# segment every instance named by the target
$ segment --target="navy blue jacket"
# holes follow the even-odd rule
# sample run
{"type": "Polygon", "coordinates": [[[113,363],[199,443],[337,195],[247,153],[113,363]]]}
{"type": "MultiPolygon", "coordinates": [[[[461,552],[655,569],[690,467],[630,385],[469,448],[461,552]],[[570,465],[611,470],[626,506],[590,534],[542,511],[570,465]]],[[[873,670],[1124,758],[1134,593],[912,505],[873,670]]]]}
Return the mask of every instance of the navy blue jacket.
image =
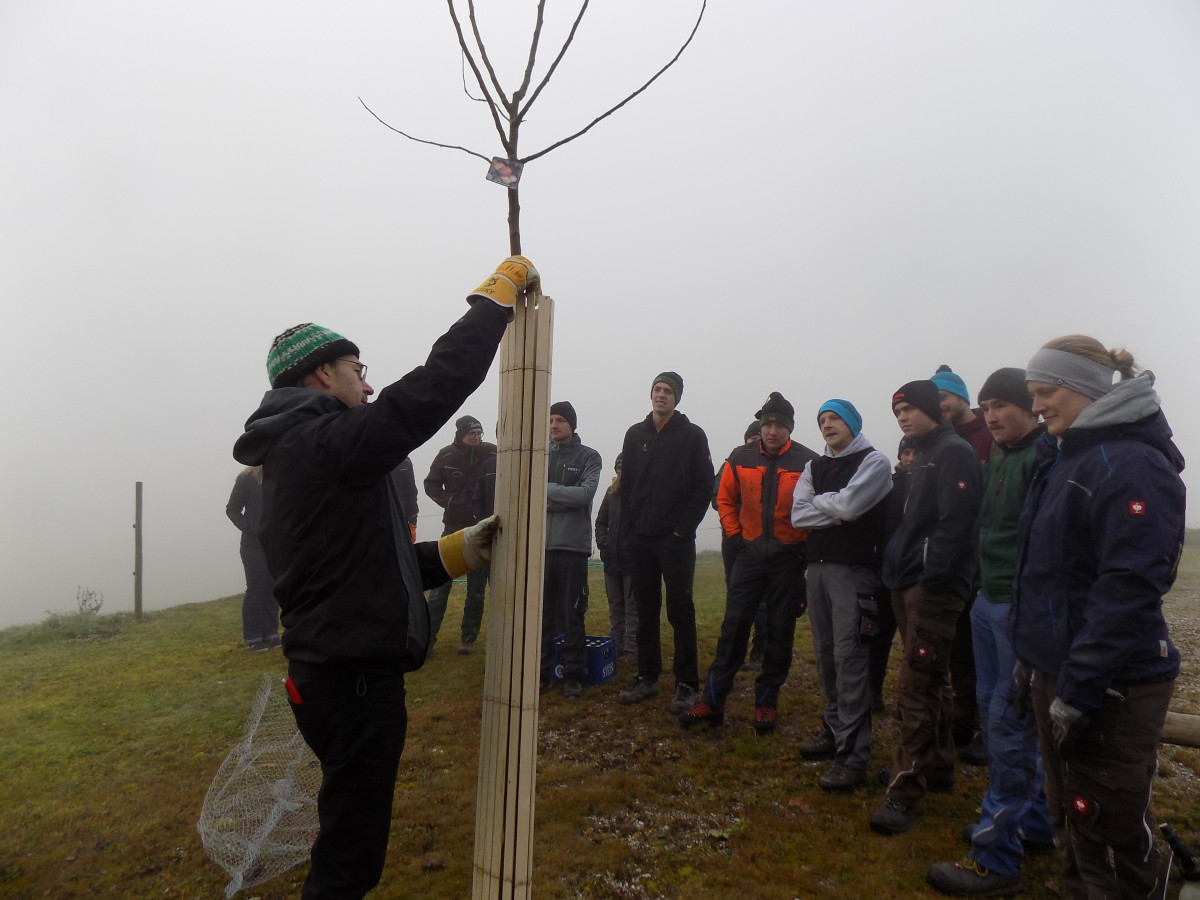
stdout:
{"type": "Polygon", "coordinates": [[[1069,427],[1058,444],[1049,436],[1039,440],[1039,452],[1019,525],[1019,544],[1011,623],[1015,650],[1021,662],[1057,677],[1057,694],[1067,703],[1084,712],[1099,709],[1109,686],[1174,680],[1179,670],[1179,654],[1169,639],[1161,601],[1173,584],[1184,539],[1185,488],[1179,475],[1184,464],[1161,410],[1140,419],[1090,428],[1069,427]]]}

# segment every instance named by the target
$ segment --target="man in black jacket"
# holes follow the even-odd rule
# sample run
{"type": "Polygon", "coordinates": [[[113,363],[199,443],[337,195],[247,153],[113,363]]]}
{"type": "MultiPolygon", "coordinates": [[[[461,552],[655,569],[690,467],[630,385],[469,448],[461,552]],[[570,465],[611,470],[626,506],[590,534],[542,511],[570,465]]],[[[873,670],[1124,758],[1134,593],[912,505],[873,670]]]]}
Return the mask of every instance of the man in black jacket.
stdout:
{"type": "Polygon", "coordinates": [[[976,519],[981,502],[982,480],[979,462],[971,446],[954,432],[951,422],[942,422],[938,388],[931,380],[908,382],[893,395],[892,408],[902,432],[916,443],[918,455],[910,474],[910,483],[902,521],[885,549],[881,578],[892,591],[893,604],[904,647],[898,689],[900,732],[885,800],[869,821],[874,831],[893,835],[906,831],[916,815],[919,802],[926,792],[952,792],[955,760],[951,730],[953,699],[949,678],[949,658],[957,617],[971,592],[975,565],[976,519]]]}
{"type": "Polygon", "coordinates": [[[266,362],[272,387],[235,444],[234,457],[247,465],[263,465],[264,511],[262,538],[282,611],[284,653],[289,662],[286,686],[299,730],[321,764],[323,778],[318,800],[319,829],[302,898],[362,898],[380,879],[386,854],[396,776],[407,728],[404,675],[425,662],[430,623],[422,591],[487,562],[495,517],[437,541],[414,545],[388,473],[438,430],[485,378],[518,295],[537,281],[537,272],[523,257],[510,257],[467,298],[472,307],[434,346],[425,364],[380,391],[374,403],[357,346],[334,332],[310,323],[289,329],[274,340],[266,362]]]}
{"type": "Polygon", "coordinates": [[[622,537],[626,542],[638,612],[638,676],[634,683],[618,695],[619,702],[632,705],[657,695],[662,666],[659,622],[665,581],[667,619],[673,629],[675,690],[669,709],[675,716],[691,708],[698,698],[699,677],[695,609],[692,593],[696,554],[695,533],[707,510],[714,476],[706,434],[675,409],[683,390],[683,379],[675,372],[663,372],[654,379],[651,390],[652,412],[626,432],[622,452],[622,537]]]}

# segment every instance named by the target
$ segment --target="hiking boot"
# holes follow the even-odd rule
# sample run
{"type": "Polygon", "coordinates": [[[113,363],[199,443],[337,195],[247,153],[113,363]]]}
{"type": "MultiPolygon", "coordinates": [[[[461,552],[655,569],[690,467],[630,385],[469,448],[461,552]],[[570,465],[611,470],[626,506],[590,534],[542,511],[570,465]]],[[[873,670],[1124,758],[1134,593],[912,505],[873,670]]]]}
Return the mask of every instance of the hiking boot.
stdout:
{"type": "Polygon", "coordinates": [[[853,769],[836,762],[829,771],[818,780],[819,787],[828,792],[836,792],[847,793],[852,791],[865,781],[866,775],[865,770],[859,769],[853,769]]]}
{"type": "Polygon", "coordinates": [[[807,760],[814,760],[831,759],[835,756],[836,748],[833,736],[827,729],[818,740],[803,743],[798,746],[797,751],[801,757],[807,760]]]}
{"type": "Polygon", "coordinates": [[[581,682],[577,680],[567,680],[564,685],[564,697],[568,699],[580,699],[583,695],[583,688],[581,682]]]}
{"type": "Polygon", "coordinates": [[[260,652],[270,650],[273,646],[264,641],[252,641],[247,643],[247,649],[252,652],[260,652]]]}
{"type": "Polygon", "coordinates": [[[882,714],[886,712],[886,705],[882,691],[872,691],[872,713],[882,714]]]}
{"type": "Polygon", "coordinates": [[[473,653],[474,649],[474,642],[461,641],[457,653],[460,655],[469,655],[473,653]]]}
{"type": "Polygon", "coordinates": [[[701,699],[690,708],[679,715],[679,724],[685,729],[705,721],[715,727],[721,725],[724,719],[724,705],[714,706],[709,705],[705,700],[701,699]]]}
{"type": "Polygon", "coordinates": [[[638,677],[629,687],[618,694],[618,702],[628,705],[640,702],[659,695],[659,687],[657,681],[638,677]]]}
{"type": "Polygon", "coordinates": [[[775,706],[762,704],[755,707],[755,716],[754,727],[757,734],[761,736],[769,734],[775,730],[777,726],[777,710],[775,706]]]}
{"type": "Polygon", "coordinates": [[[982,733],[977,731],[971,741],[965,746],[958,749],[957,754],[959,759],[966,764],[978,766],[984,766],[988,764],[988,754],[982,733]]]}
{"type": "Polygon", "coordinates": [[[674,696],[669,706],[669,711],[674,715],[680,715],[694,706],[699,699],[699,692],[691,686],[678,682],[674,696]]]}
{"type": "Polygon", "coordinates": [[[554,679],[547,677],[540,678],[539,689],[539,694],[544,695],[553,689],[555,685],[554,679]]]}
{"type": "Polygon", "coordinates": [[[977,823],[968,823],[963,826],[961,835],[964,842],[970,845],[973,841],[973,835],[975,830],[978,826],[977,823]]]}
{"type": "Polygon", "coordinates": [[[916,818],[917,812],[917,806],[908,806],[898,801],[886,797],[884,802],[872,815],[869,822],[871,830],[886,835],[896,835],[905,832],[916,818]]]}
{"type": "Polygon", "coordinates": [[[931,886],[948,895],[980,897],[993,896],[1011,896],[1021,891],[1021,876],[1005,876],[994,873],[967,855],[955,862],[942,862],[931,865],[927,873],[926,880],[931,886]]]}

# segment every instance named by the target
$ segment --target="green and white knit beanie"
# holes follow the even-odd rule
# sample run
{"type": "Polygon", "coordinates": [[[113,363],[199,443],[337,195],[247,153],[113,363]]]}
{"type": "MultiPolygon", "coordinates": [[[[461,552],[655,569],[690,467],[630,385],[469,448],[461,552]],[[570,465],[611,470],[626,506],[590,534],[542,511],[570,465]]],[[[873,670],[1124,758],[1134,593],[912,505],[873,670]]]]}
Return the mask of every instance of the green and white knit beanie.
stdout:
{"type": "Polygon", "coordinates": [[[358,356],[360,352],[355,344],[334,331],[312,323],[302,323],[283,332],[273,340],[267,359],[268,376],[272,388],[291,386],[303,376],[314,369],[341,356],[347,355],[358,356]]]}

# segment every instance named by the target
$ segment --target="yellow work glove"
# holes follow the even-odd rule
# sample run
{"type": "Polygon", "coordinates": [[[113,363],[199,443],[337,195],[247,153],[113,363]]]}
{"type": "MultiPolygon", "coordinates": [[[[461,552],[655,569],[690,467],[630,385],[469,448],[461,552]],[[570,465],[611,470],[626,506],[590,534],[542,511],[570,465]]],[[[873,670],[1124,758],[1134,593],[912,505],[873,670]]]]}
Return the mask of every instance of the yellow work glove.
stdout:
{"type": "Polygon", "coordinates": [[[438,547],[441,561],[444,568],[452,578],[456,578],[489,562],[491,557],[491,543],[500,523],[498,516],[492,515],[469,527],[438,539],[438,547]]]}
{"type": "Polygon", "coordinates": [[[468,295],[467,302],[472,305],[478,300],[485,297],[508,310],[510,322],[514,316],[512,311],[518,295],[538,286],[540,281],[539,273],[530,261],[522,256],[511,256],[502,262],[493,274],[486,279],[481,285],[468,295]]]}

